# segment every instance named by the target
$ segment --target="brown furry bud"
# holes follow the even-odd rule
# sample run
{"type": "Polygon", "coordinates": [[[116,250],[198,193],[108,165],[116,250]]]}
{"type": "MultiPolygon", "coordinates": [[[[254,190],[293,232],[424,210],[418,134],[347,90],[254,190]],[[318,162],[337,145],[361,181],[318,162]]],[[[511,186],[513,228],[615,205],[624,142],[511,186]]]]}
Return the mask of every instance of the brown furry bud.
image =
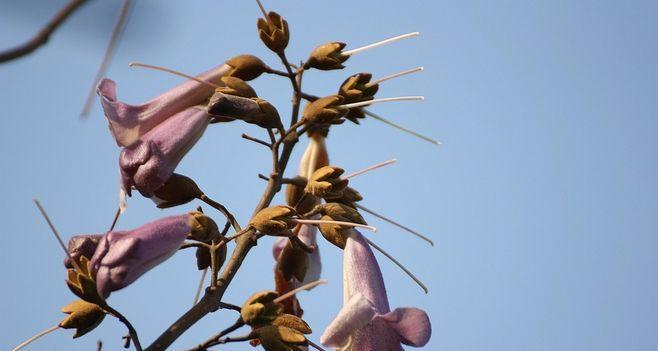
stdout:
{"type": "Polygon", "coordinates": [[[267,14],[267,18],[259,18],[257,22],[257,26],[260,38],[265,45],[271,50],[277,53],[282,53],[287,46],[288,45],[290,33],[287,21],[281,17],[278,13],[271,11],[267,14]]]}
{"type": "Polygon", "coordinates": [[[344,171],[343,169],[331,166],[325,166],[313,172],[305,188],[306,192],[317,197],[329,197],[334,198],[342,196],[343,190],[348,186],[348,180],[340,178],[344,171]]]}
{"type": "Polygon", "coordinates": [[[192,216],[190,225],[192,229],[189,235],[189,238],[197,241],[204,242],[209,242],[212,240],[218,240],[221,235],[218,228],[216,223],[209,217],[200,212],[189,212],[192,216]]]}
{"type": "Polygon", "coordinates": [[[103,320],[106,314],[104,310],[95,304],[81,300],[77,300],[61,308],[62,312],[69,315],[61,321],[58,326],[65,329],[76,329],[75,333],[72,338],[76,338],[82,336],[96,328],[103,320]]]}
{"type": "Polygon", "coordinates": [[[158,208],[167,208],[185,204],[202,195],[203,193],[191,178],[175,173],[165,182],[165,184],[156,190],[152,199],[156,203],[158,208]]]}
{"type": "Polygon", "coordinates": [[[347,44],[340,42],[329,42],[315,48],[310,55],[303,68],[314,68],[322,70],[332,70],[345,68],[343,64],[350,56],[343,55],[342,51],[347,44]]]}
{"type": "Polygon", "coordinates": [[[220,79],[225,86],[221,88],[217,88],[216,91],[229,95],[233,95],[248,98],[252,98],[257,97],[255,90],[247,83],[243,80],[237,77],[225,76],[220,79]]]}
{"type": "MultiPolygon", "coordinates": [[[[347,78],[340,86],[338,94],[345,98],[344,103],[347,104],[365,101],[373,99],[380,86],[377,84],[369,85],[372,75],[369,73],[358,73],[347,78]]],[[[345,118],[359,125],[358,119],[365,118],[365,114],[361,108],[352,108],[345,116],[345,118]]]]}
{"type": "MultiPolygon", "coordinates": [[[[366,222],[356,209],[341,203],[327,203],[316,207],[312,212],[314,214],[318,213],[322,214],[321,220],[328,220],[341,221],[362,224],[367,224],[366,222]]],[[[345,247],[346,241],[346,231],[352,228],[335,224],[320,224],[318,227],[321,233],[328,241],[342,249],[345,247]]]]}
{"type": "Polygon", "coordinates": [[[261,210],[257,214],[253,216],[249,223],[250,226],[262,233],[270,235],[281,235],[282,233],[287,236],[289,230],[295,227],[295,223],[291,221],[292,217],[296,215],[296,211],[290,206],[273,206],[261,210]]]}
{"type": "Polygon", "coordinates": [[[343,122],[340,119],[348,110],[335,108],[343,103],[344,99],[341,95],[330,95],[306,104],[302,113],[303,119],[306,123],[329,124],[339,124],[343,122]]]}
{"type": "Polygon", "coordinates": [[[268,325],[255,329],[252,333],[259,340],[262,347],[267,351],[300,351],[305,350],[308,343],[305,336],[299,331],[285,326],[268,325]]]}
{"type": "Polygon", "coordinates": [[[272,70],[260,59],[253,55],[244,54],[232,58],[224,62],[233,69],[226,75],[229,76],[236,77],[247,81],[255,79],[263,73],[272,70]]]}
{"type": "Polygon", "coordinates": [[[243,305],[240,312],[242,320],[247,324],[252,326],[257,325],[268,324],[276,319],[281,313],[282,305],[273,301],[280,295],[275,291],[261,291],[251,296],[243,305]]]}

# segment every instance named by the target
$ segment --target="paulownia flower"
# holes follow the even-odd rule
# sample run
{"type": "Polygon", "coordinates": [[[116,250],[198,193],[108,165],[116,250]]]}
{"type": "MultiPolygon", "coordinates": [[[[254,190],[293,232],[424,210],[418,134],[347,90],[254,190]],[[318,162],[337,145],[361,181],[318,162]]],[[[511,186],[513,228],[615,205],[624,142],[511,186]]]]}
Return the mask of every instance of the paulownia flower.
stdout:
{"type": "Polygon", "coordinates": [[[206,113],[202,107],[191,107],[173,116],[142,136],[135,142],[121,151],[119,162],[123,189],[129,196],[133,186],[143,195],[150,198],[172,175],[176,167],[183,157],[202,135],[210,121],[210,117],[206,113]]]}
{"type": "Polygon", "coordinates": [[[352,351],[401,350],[401,343],[407,345],[418,347],[424,346],[429,340],[431,333],[431,327],[429,319],[425,312],[416,308],[397,308],[391,312],[382,275],[378,264],[368,244],[359,232],[352,229],[349,233],[344,251],[343,262],[344,296],[344,305],[336,317],[326,329],[320,340],[323,345],[341,350],[352,351]]]}
{"type": "MultiPolygon", "coordinates": [[[[97,93],[100,97],[104,113],[108,120],[110,129],[118,145],[124,147],[128,146],[137,141],[142,136],[164,121],[178,113],[191,107],[205,102],[213,94],[215,89],[211,86],[192,80],[188,80],[157,97],[143,104],[137,105],[130,105],[117,100],[116,89],[116,83],[112,80],[107,78],[100,81],[97,87],[97,93]]],[[[234,69],[230,64],[223,64],[197,76],[201,80],[211,82],[218,82],[222,76],[230,74],[234,69]]]]}
{"type": "Polygon", "coordinates": [[[203,215],[199,213],[189,213],[182,215],[166,217],[149,223],[130,231],[111,231],[103,236],[91,260],[92,269],[96,272],[97,290],[102,297],[107,298],[111,292],[124,288],[133,282],[149,270],[164,261],[176,252],[189,234],[205,230],[199,227],[205,222],[207,227],[210,222],[206,221],[203,215]]]}

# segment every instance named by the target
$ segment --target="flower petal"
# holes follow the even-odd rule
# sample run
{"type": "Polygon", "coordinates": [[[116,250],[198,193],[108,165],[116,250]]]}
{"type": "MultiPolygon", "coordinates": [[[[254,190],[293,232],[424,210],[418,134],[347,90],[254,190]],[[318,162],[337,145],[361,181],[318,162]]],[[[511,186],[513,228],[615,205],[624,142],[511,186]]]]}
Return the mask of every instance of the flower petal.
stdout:
{"type": "Polygon", "coordinates": [[[402,343],[416,347],[422,347],[429,341],[431,334],[431,324],[428,316],[424,311],[417,308],[398,308],[386,314],[377,316],[374,318],[383,320],[393,329],[398,333],[402,343]]]}
{"type": "Polygon", "coordinates": [[[328,347],[340,348],[348,344],[353,333],[366,325],[372,320],[375,315],[375,311],[371,303],[362,295],[358,293],[350,298],[344,305],[336,317],[325,330],[320,339],[321,343],[328,347]]]}

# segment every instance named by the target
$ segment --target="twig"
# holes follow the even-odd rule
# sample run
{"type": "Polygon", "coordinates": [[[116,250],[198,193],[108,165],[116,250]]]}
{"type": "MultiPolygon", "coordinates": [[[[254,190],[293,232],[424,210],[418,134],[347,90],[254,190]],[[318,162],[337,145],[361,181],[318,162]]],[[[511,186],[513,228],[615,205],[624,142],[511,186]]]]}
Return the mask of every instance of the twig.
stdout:
{"type": "Polygon", "coordinates": [[[137,351],[142,351],[141,344],[138,337],[137,332],[133,326],[127,318],[119,312],[110,306],[106,302],[103,306],[99,306],[115,317],[125,325],[128,330],[130,338],[132,341],[137,351]]]}
{"type": "Polygon", "coordinates": [[[205,194],[200,194],[199,199],[203,201],[207,204],[216,209],[224,215],[234,228],[236,231],[240,231],[241,228],[238,222],[231,212],[227,208],[221,204],[211,199],[205,194]]]}
{"type": "Polygon", "coordinates": [[[239,317],[234,324],[220,332],[214,335],[208,339],[203,343],[194,348],[190,349],[186,351],[200,351],[205,350],[210,347],[219,344],[219,340],[226,335],[240,328],[246,324],[239,317]]]}
{"type": "Polygon", "coordinates": [[[269,143],[260,139],[250,136],[244,133],[240,136],[243,138],[247,140],[249,140],[265,146],[270,149],[272,149],[272,144],[269,143]]]}
{"type": "Polygon", "coordinates": [[[88,1],[86,0],[72,0],[64,7],[32,38],[28,41],[18,46],[0,52],[0,63],[6,62],[26,55],[32,52],[41,46],[47,43],[52,33],[71,15],[82,5],[88,1]]]}

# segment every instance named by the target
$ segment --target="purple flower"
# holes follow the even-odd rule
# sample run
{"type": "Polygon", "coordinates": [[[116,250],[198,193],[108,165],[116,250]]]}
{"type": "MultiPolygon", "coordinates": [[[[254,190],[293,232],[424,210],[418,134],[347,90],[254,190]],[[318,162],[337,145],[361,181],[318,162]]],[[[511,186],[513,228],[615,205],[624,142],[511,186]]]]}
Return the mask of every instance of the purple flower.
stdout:
{"type": "MultiPolygon", "coordinates": [[[[97,93],[101,98],[101,103],[111,131],[118,145],[124,147],[134,143],[139,138],[167,119],[188,108],[202,103],[214,94],[214,88],[190,79],[157,97],[141,105],[129,105],[117,100],[116,91],[116,83],[110,79],[104,79],[97,85],[97,93]]],[[[225,63],[198,76],[199,79],[206,81],[219,81],[220,77],[229,73],[232,68],[225,63]]]]}
{"type": "Polygon", "coordinates": [[[344,305],[336,317],[326,329],[321,337],[321,343],[326,346],[348,351],[402,350],[401,343],[407,345],[418,347],[424,346],[429,340],[431,333],[431,327],[429,319],[425,312],[416,308],[400,308],[390,311],[383,278],[377,262],[368,244],[357,230],[350,230],[344,251],[343,271],[344,275],[344,305]]]}
{"type": "Polygon", "coordinates": [[[91,260],[91,265],[96,274],[97,290],[102,297],[107,298],[111,292],[124,288],[133,282],[146,272],[171,256],[177,251],[192,229],[194,218],[192,214],[167,217],[157,220],[130,231],[115,231],[109,232],[102,237],[91,260]]]}
{"type": "Polygon", "coordinates": [[[119,160],[123,189],[129,196],[134,186],[144,197],[152,197],[155,191],[159,188],[168,180],[183,157],[202,135],[209,123],[210,118],[202,107],[191,107],[176,114],[142,136],[135,142],[122,150],[119,160]]]}
{"type": "Polygon", "coordinates": [[[82,255],[89,259],[92,257],[97,247],[100,240],[103,236],[102,234],[91,234],[89,235],[79,235],[71,237],[68,242],[67,249],[69,253],[65,259],[64,262],[65,267],[69,268],[73,268],[73,264],[71,262],[71,258],[76,261],[78,261],[82,255]]]}

